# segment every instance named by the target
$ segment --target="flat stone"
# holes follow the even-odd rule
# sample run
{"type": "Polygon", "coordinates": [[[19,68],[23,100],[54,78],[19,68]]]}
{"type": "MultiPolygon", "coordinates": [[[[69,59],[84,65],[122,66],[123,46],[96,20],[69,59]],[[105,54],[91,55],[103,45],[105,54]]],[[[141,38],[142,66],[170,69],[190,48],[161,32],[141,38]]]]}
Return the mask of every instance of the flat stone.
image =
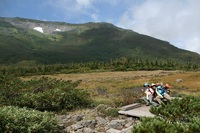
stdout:
{"type": "Polygon", "coordinates": [[[118,111],[119,114],[132,116],[135,117],[143,117],[144,116],[148,117],[152,117],[156,116],[149,111],[150,107],[151,106],[140,106],[142,107],[135,108],[127,111],[123,111],[123,110],[118,111]]]}
{"type": "Polygon", "coordinates": [[[107,126],[108,126],[108,128],[120,129],[124,128],[123,127],[126,123],[126,121],[124,120],[112,120],[111,122],[110,120],[110,124],[109,122],[107,126]]]}
{"type": "Polygon", "coordinates": [[[121,133],[121,131],[111,128],[112,129],[107,130],[106,133],[121,133]]]}
{"type": "Polygon", "coordinates": [[[133,104],[132,104],[121,107],[121,111],[126,111],[140,107],[141,107],[141,104],[139,103],[135,103],[133,104]]]}
{"type": "Polygon", "coordinates": [[[83,115],[81,114],[73,116],[73,121],[77,122],[75,121],[81,121],[83,119],[83,115]]]}
{"type": "Polygon", "coordinates": [[[83,131],[83,133],[94,133],[94,131],[90,128],[84,128],[83,131]]]}
{"type": "Polygon", "coordinates": [[[78,124],[83,126],[84,127],[95,127],[96,123],[96,121],[94,120],[82,120],[84,121],[80,121],[78,124]]]}
{"type": "Polygon", "coordinates": [[[78,124],[73,124],[75,125],[71,125],[71,127],[73,130],[77,130],[83,128],[83,126],[78,124]]]}
{"type": "Polygon", "coordinates": [[[106,119],[105,119],[101,117],[96,117],[97,123],[100,125],[106,125],[107,122],[106,119]]]}
{"type": "Polygon", "coordinates": [[[133,126],[129,126],[129,127],[122,130],[121,129],[121,133],[132,133],[132,130],[133,126]]]}

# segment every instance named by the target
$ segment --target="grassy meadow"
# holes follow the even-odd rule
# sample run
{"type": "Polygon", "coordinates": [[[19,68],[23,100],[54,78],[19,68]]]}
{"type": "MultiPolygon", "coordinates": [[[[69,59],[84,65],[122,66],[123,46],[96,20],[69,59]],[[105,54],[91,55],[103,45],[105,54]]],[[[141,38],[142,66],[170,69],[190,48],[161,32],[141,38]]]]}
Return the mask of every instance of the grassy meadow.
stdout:
{"type": "MultiPolygon", "coordinates": [[[[146,82],[150,83],[161,82],[170,84],[172,86],[171,89],[172,95],[176,96],[183,95],[200,95],[200,72],[184,71],[168,71],[158,70],[156,71],[137,71],[115,72],[96,72],[92,73],[70,74],[66,74],[44,75],[46,76],[47,77],[65,80],[70,80],[74,81],[81,80],[81,82],[78,87],[79,88],[88,90],[91,94],[92,98],[98,103],[112,104],[116,106],[127,104],[134,102],[143,95],[141,89],[144,83],[146,82]],[[182,79],[184,82],[177,82],[176,79],[182,79]]],[[[29,80],[34,77],[38,78],[44,76],[43,74],[38,76],[30,76],[21,78],[24,80],[29,80]]]]}
{"type": "MultiPolygon", "coordinates": [[[[180,99],[175,99],[169,104],[162,104],[158,107],[151,107],[151,112],[160,117],[150,118],[141,118],[141,124],[135,124],[133,132],[137,132],[141,131],[148,132],[149,125],[151,125],[151,131],[166,132],[174,131],[181,132],[192,131],[196,133],[200,131],[199,125],[200,121],[199,117],[200,101],[199,103],[200,89],[199,85],[200,83],[200,73],[196,71],[173,71],[157,70],[155,71],[143,71],[93,72],[81,73],[40,75],[28,76],[21,76],[21,78],[10,75],[1,75],[0,78],[1,82],[0,113],[2,117],[0,132],[26,132],[30,131],[43,132],[61,132],[58,121],[56,121],[55,114],[76,114],[83,111],[86,115],[94,107],[100,107],[96,110],[104,116],[115,117],[119,115],[118,113],[119,107],[137,102],[145,102],[139,98],[144,96],[142,89],[145,82],[152,83],[161,82],[171,84],[171,96],[184,96],[180,99]],[[167,131],[160,130],[160,125],[162,125],[163,129],[167,129],[167,131]],[[182,79],[182,82],[177,82],[177,79],[182,79]],[[49,124],[44,124],[47,120],[49,124]],[[25,116],[23,112],[27,112],[25,116]]],[[[93,115],[87,115],[87,119],[94,119],[93,115]]]]}

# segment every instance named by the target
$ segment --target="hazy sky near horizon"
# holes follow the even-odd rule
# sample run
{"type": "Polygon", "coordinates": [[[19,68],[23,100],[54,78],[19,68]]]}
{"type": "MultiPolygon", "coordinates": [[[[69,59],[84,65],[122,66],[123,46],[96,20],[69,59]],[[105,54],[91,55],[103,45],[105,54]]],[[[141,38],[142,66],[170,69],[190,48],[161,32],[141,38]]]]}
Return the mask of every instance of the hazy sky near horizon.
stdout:
{"type": "Polygon", "coordinates": [[[134,31],[139,33],[148,35],[159,39],[167,41],[177,47],[188,50],[196,52],[200,54],[200,0],[0,0],[0,17],[19,17],[35,19],[47,21],[58,21],[70,23],[102,22],[107,22],[126,29],[130,29],[134,31]]]}

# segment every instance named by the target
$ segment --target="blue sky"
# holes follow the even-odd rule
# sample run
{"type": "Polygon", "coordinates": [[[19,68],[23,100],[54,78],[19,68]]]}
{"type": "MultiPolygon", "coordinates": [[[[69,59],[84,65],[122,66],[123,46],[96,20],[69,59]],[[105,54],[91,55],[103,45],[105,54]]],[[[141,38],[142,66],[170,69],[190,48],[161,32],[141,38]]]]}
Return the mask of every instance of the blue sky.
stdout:
{"type": "Polygon", "coordinates": [[[108,22],[120,27],[127,29],[131,29],[139,33],[144,34],[160,39],[164,40],[169,42],[177,47],[200,53],[200,0],[0,0],[0,17],[19,17],[35,19],[47,21],[58,21],[70,23],[102,22],[108,22]]]}

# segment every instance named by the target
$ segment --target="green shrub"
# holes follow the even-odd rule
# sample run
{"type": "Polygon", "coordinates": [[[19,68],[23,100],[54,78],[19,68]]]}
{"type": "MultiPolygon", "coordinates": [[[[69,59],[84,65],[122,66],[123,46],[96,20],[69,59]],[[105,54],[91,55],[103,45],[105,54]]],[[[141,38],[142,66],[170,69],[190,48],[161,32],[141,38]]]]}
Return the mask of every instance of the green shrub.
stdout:
{"type": "Polygon", "coordinates": [[[116,107],[128,105],[134,103],[138,101],[138,99],[142,97],[143,95],[144,94],[139,94],[133,90],[129,89],[123,89],[120,91],[120,95],[114,98],[113,97],[113,102],[116,107]]]}
{"type": "Polygon", "coordinates": [[[36,94],[30,93],[23,94],[22,96],[18,98],[14,104],[21,107],[27,107],[32,108],[43,111],[43,110],[52,111],[56,111],[64,109],[69,110],[74,109],[80,107],[85,107],[89,106],[91,102],[89,94],[85,91],[80,89],[70,90],[65,92],[65,91],[58,89],[51,89],[53,90],[44,91],[46,92],[36,94]]]}
{"type": "Polygon", "coordinates": [[[119,110],[119,109],[111,107],[110,107],[107,105],[101,104],[96,107],[96,108],[99,113],[101,113],[101,115],[106,116],[116,117],[120,114],[118,112],[119,110]]]}
{"type": "Polygon", "coordinates": [[[183,126],[180,125],[176,123],[172,124],[173,123],[167,123],[164,119],[158,118],[159,117],[153,118],[144,117],[141,119],[141,123],[138,124],[133,127],[132,132],[135,133],[178,133],[183,132],[183,126]]]}
{"type": "Polygon", "coordinates": [[[15,97],[19,95],[19,90],[24,87],[24,85],[22,81],[18,78],[12,76],[1,74],[0,75],[0,104],[6,105],[10,105],[11,104],[11,100],[15,97]]]}
{"type": "Polygon", "coordinates": [[[190,122],[190,119],[195,117],[199,117],[200,119],[200,98],[191,96],[186,96],[188,97],[184,97],[181,99],[175,99],[169,104],[162,104],[160,108],[152,107],[150,110],[151,112],[163,118],[164,119],[168,120],[168,121],[173,123],[178,122],[190,122]]]}
{"type": "Polygon", "coordinates": [[[61,130],[59,126],[56,118],[54,115],[54,114],[46,112],[42,112],[25,108],[20,108],[12,106],[3,106],[5,107],[0,107],[0,132],[13,132],[17,133],[18,132],[30,133],[46,132],[53,133],[57,133],[61,132],[61,130]]]}
{"type": "Polygon", "coordinates": [[[120,114],[118,112],[119,110],[120,109],[109,107],[111,108],[107,108],[105,111],[105,115],[107,116],[116,117],[120,114]]]}
{"type": "Polygon", "coordinates": [[[179,132],[188,133],[199,133],[200,131],[200,98],[191,96],[186,96],[188,97],[184,97],[181,99],[176,99],[172,100],[169,104],[163,104],[159,107],[151,107],[150,111],[157,116],[154,118],[149,118],[145,117],[141,119],[141,123],[137,124],[138,125],[133,126],[132,132],[143,133],[149,132],[154,133],[161,133],[159,132],[166,133],[181,133],[179,132]]]}
{"type": "Polygon", "coordinates": [[[76,88],[80,82],[81,81],[75,81],[77,82],[59,80],[43,77],[39,79],[33,79],[29,81],[23,81],[18,78],[13,77],[13,78],[8,77],[10,76],[2,76],[0,79],[1,84],[0,85],[0,103],[3,105],[12,105],[22,107],[26,107],[35,109],[43,111],[45,110],[50,111],[58,111],[64,109],[69,110],[77,108],[85,107],[89,106],[92,102],[92,100],[88,91],[82,89],[78,89],[76,88]]]}

